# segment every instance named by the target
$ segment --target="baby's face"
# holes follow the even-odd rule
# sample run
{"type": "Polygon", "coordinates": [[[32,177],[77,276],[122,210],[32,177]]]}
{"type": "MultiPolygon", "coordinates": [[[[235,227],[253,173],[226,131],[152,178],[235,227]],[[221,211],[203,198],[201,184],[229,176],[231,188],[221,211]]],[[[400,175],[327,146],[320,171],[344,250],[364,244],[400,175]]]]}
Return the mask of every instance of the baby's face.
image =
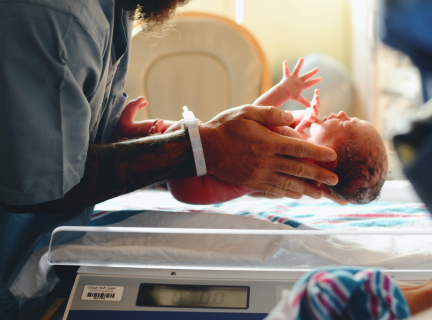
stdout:
{"type": "Polygon", "coordinates": [[[375,134],[376,130],[371,123],[355,118],[350,118],[344,111],[340,111],[337,115],[333,113],[329,116],[312,124],[310,131],[310,138],[307,140],[318,145],[324,145],[335,149],[349,140],[351,134],[355,134],[360,138],[365,138],[375,134]]]}

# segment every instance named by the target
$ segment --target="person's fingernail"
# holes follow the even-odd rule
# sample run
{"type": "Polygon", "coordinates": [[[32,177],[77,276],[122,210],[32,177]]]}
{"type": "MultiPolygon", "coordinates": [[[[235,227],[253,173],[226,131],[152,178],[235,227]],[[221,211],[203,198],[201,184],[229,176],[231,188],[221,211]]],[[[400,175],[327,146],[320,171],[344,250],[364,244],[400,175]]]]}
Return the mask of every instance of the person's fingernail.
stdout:
{"type": "Polygon", "coordinates": [[[329,154],[326,156],[326,160],[329,161],[335,161],[337,157],[336,156],[335,154],[329,154]]]}
{"type": "Polygon", "coordinates": [[[293,117],[291,113],[289,112],[283,112],[283,115],[282,116],[284,120],[288,121],[292,121],[293,119],[293,117]]]}
{"type": "Polygon", "coordinates": [[[318,192],[315,193],[311,196],[315,199],[320,199],[322,197],[322,193],[318,192]]]}
{"type": "Polygon", "coordinates": [[[330,177],[329,179],[328,177],[327,184],[331,185],[335,185],[336,183],[336,179],[334,177],[330,177]]]}

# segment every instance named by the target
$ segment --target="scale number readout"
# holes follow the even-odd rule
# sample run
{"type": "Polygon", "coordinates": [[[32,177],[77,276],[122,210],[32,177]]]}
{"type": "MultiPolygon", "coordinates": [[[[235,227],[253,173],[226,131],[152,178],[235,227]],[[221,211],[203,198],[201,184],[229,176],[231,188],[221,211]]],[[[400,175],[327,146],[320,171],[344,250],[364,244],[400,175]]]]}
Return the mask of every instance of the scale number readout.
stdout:
{"type": "Polygon", "coordinates": [[[186,302],[186,301],[190,299],[191,294],[196,296],[196,300],[197,306],[205,306],[209,305],[213,307],[214,306],[218,306],[223,304],[224,300],[225,292],[223,291],[209,292],[200,292],[196,293],[189,291],[174,291],[171,304],[179,306],[186,302]]]}
{"type": "Polygon", "coordinates": [[[245,286],[224,286],[202,285],[159,284],[147,283],[141,283],[136,305],[146,307],[167,307],[190,308],[213,308],[236,309],[248,309],[249,287],[245,286]]]}
{"type": "Polygon", "coordinates": [[[81,300],[102,301],[121,301],[122,296],[124,287],[118,286],[106,286],[90,285],[86,285],[84,288],[81,300]]]}

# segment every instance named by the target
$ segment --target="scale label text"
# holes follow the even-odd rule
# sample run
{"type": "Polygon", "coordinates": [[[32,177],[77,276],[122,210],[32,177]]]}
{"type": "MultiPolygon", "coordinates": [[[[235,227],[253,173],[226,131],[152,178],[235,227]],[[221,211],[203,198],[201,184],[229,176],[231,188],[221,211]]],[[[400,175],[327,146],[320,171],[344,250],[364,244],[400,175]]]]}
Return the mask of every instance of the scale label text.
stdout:
{"type": "Polygon", "coordinates": [[[118,286],[106,286],[90,285],[86,285],[84,288],[81,300],[102,301],[121,301],[122,296],[124,287],[118,286]]]}

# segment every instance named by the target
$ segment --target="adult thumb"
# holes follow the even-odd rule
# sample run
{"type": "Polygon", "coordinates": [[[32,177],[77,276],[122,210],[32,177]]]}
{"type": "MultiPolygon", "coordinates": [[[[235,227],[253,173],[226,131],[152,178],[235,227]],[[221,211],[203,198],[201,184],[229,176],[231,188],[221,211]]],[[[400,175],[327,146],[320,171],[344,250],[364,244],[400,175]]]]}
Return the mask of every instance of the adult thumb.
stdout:
{"type": "Polygon", "coordinates": [[[288,126],[294,121],[294,117],[290,111],[284,111],[272,106],[256,106],[256,112],[252,113],[250,117],[251,120],[254,120],[264,125],[269,126],[288,126]]]}

